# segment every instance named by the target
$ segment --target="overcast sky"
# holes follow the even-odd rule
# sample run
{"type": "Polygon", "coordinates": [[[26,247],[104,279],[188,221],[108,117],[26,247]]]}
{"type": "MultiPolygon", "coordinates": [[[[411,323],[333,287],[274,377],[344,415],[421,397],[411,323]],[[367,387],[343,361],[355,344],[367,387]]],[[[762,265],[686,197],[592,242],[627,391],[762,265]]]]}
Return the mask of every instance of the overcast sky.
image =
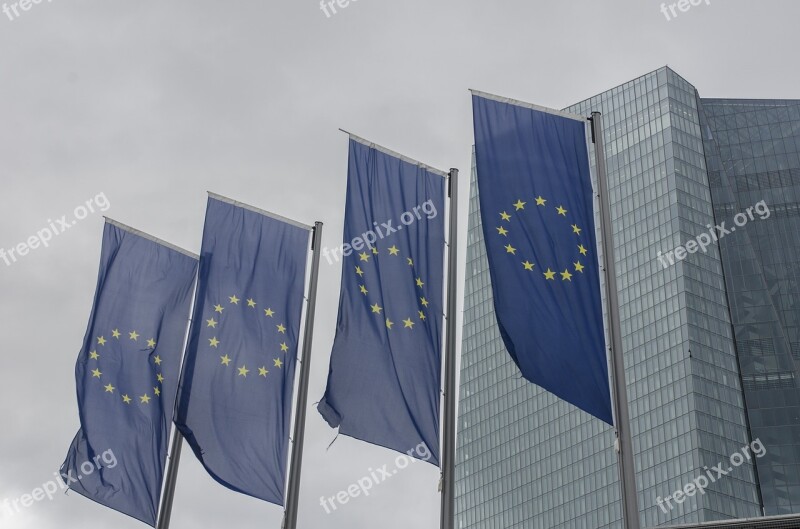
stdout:
{"type": "MultiPolygon", "coordinates": [[[[178,0],[159,2],[45,0],[12,20],[0,13],[0,247],[9,249],[102,192],[112,205],[104,214],[198,253],[207,189],[310,224],[317,220],[325,222],[325,246],[341,243],[348,142],[340,127],[439,168],[460,167],[463,177],[462,226],[466,226],[466,200],[472,138],[469,87],[560,109],[667,64],[698,87],[703,97],[800,98],[800,74],[794,61],[800,5],[794,0],[711,0],[667,22],[658,0],[505,0],[359,0],[328,19],[316,0],[238,1],[178,0]]],[[[103,220],[95,213],[9,267],[0,260],[0,418],[0,500],[17,498],[52,479],[78,427],[73,366],[85,332],[95,286],[103,220]]],[[[395,458],[392,452],[341,436],[328,451],[335,434],[314,409],[309,410],[299,524],[301,528],[397,529],[438,527],[438,469],[420,462],[328,515],[318,503],[395,458]]],[[[179,479],[172,528],[207,527],[280,527],[283,509],[218,487],[186,450],[179,479]]],[[[138,528],[146,526],[80,497],[61,494],[0,522],[0,528],[138,528]]],[[[323,393],[336,317],[341,268],[322,263],[309,400],[316,403],[323,393]]]]}

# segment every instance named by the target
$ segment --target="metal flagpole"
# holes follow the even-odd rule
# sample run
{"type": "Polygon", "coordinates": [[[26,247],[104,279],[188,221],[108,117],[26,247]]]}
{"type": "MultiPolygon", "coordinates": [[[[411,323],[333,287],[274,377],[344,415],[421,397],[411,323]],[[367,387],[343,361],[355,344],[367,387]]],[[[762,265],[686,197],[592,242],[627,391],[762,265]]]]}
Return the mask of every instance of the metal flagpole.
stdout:
{"type": "Polygon", "coordinates": [[[457,309],[458,221],[458,169],[451,169],[449,175],[449,194],[450,202],[447,298],[446,340],[445,355],[443,434],[441,471],[442,477],[440,529],[454,529],[454,476],[456,421],[456,355],[457,309]]]}
{"type": "Polygon", "coordinates": [[[322,222],[316,222],[313,229],[312,248],[313,255],[304,333],[299,386],[295,415],[294,438],[284,520],[283,529],[296,529],[299,503],[299,494],[307,405],[311,363],[311,354],[316,302],[323,226],[322,222]]]}
{"type": "MultiPolygon", "coordinates": [[[[163,495],[157,521],[156,529],[168,529],[170,524],[179,467],[183,443],[183,436],[173,422],[173,437],[171,443],[169,454],[169,462],[163,495]]],[[[184,357],[188,343],[189,335],[194,314],[192,314],[187,325],[184,343],[184,357]]],[[[197,279],[195,285],[195,292],[192,298],[191,306],[194,307],[197,294],[197,279]]],[[[179,395],[176,395],[175,407],[177,407],[179,395]]]]}
{"type": "Polygon", "coordinates": [[[630,425],[621,334],[621,326],[613,247],[611,218],[602,129],[601,112],[592,112],[591,122],[592,128],[592,139],[595,149],[598,189],[600,197],[600,211],[604,261],[606,294],[608,304],[611,365],[613,400],[616,434],[616,446],[622,494],[624,528],[629,529],[639,529],[640,525],[632,442],[630,431],[630,425]]]}
{"type": "Polygon", "coordinates": [[[156,528],[158,529],[168,529],[170,523],[179,466],[183,442],[183,438],[177,427],[173,426],[174,432],[170,450],[170,461],[166,481],[164,494],[156,528]]]}

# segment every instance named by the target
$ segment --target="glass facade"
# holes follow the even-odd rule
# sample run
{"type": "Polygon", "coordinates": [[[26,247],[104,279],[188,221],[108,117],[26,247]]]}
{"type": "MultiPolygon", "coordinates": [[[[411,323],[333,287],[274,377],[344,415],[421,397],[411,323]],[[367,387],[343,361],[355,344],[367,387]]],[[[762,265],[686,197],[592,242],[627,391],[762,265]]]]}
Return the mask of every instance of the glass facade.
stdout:
{"type": "MultiPolygon", "coordinates": [[[[800,109],[797,102],[751,102],[698,99],[696,88],[666,67],[566,109],[587,116],[594,110],[602,112],[625,360],[641,520],[646,527],[759,516],[763,502],[767,515],[799,511],[800,443],[797,379],[799,306],[800,236],[800,109]],[[773,210],[770,219],[752,221],[745,232],[719,240],[677,262],[669,252],[715,227],[725,215],[732,216],[764,198],[773,210]],[[757,437],[767,449],[764,458],[751,458],[671,510],[657,503],[737,452],[757,437]],[[739,252],[740,244],[750,244],[749,253],[739,252]]],[[[613,432],[599,421],[521,379],[497,332],[473,169],[465,295],[457,465],[456,509],[459,528],[503,529],[515,527],[588,528],[622,527],[613,432]]]]}
{"type": "Polygon", "coordinates": [[[717,222],[727,222],[726,229],[736,228],[737,232],[720,240],[732,317],[752,436],[761,441],[766,450],[765,456],[756,460],[758,479],[766,515],[800,513],[800,394],[798,390],[800,351],[800,101],[700,99],[699,104],[717,222]]]}

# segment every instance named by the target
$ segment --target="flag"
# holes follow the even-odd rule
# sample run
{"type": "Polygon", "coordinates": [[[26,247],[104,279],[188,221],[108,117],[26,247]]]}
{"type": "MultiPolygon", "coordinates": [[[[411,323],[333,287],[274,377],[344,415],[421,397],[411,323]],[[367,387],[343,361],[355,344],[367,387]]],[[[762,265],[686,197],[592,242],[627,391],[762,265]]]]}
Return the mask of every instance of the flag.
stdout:
{"type": "Polygon", "coordinates": [[[411,455],[439,465],[439,418],[443,305],[444,213],[445,175],[351,137],[349,145],[349,162],[344,234],[342,279],[338,319],[326,391],[317,409],[332,428],[339,427],[339,433],[411,455]]]}
{"type": "Polygon", "coordinates": [[[283,506],[294,377],[303,301],[310,228],[270,216],[263,212],[212,194],[208,201],[201,251],[198,290],[180,386],[176,424],[197,457],[214,479],[232,490],[283,506]]]}
{"type": "Polygon", "coordinates": [[[533,108],[473,95],[475,147],[481,218],[490,271],[496,319],[507,350],[525,378],[611,425],[612,417],[593,206],[585,121],[533,108]]]}
{"type": "Polygon", "coordinates": [[[104,229],[99,276],[89,324],[76,365],[77,395],[81,427],[74,439],[61,469],[62,478],[72,491],[155,527],[161,492],[183,348],[197,269],[197,257],[109,220],[104,229]]]}

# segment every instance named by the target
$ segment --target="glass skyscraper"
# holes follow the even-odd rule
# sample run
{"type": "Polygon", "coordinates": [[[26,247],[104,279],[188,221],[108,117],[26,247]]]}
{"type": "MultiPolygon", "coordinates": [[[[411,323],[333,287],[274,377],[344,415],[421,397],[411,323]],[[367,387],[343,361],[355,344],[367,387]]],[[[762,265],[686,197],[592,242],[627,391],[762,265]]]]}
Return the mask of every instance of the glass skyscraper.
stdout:
{"type": "MultiPolygon", "coordinates": [[[[700,99],[694,86],[666,67],[567,108],[586,117],[594,110],[602,112],[627,381],[642,526],[648,527],[800,512],[800,391],[797,386],[800,343],[800,102],[700,99]],[[751,456],[704,491],[670,507],[657,503],[724,461],[757,438],[767,450],[761,458],[751,456]],[[666,253],[711,230],[722,221],[733,227],[736,214],[749,208],[752,217],[744,226],[681,261],[670,263],[666,253]],[[753,207],[763,199],[772,214],[764,220],[753,207]]],[[[522,379],[505,350],[494,318],[490,281],[478,206],[478,191],[473,170],[466,278],[458,435],[456,510],[459,529],[561,528],[590,529],[621,527],[621,508],[613,431],[606,425],[522,379]]]]}

